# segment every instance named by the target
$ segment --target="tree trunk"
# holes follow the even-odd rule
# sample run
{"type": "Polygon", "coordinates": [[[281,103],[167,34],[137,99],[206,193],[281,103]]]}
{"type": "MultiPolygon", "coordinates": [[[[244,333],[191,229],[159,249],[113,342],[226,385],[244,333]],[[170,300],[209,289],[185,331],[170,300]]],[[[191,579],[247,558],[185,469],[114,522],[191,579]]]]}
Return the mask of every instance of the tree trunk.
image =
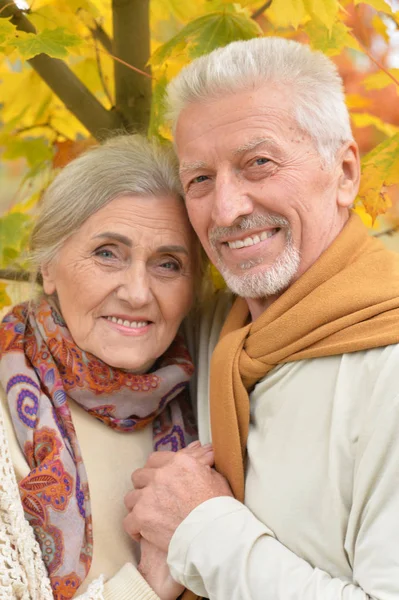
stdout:
{"type": "MultiPolygon", "coordinates": [[[[112,0],[113,20],[113,46],[115,56],[129,64],[150,74],[150,69],[146,65],[150,55],[150,34],[149,11],[149,0],[112,0]]],[[[116,105],[118,111],[122,116],[126,128],[131,131],[147,132],[150,117],[151,95],[151,79],[117,62],[115,62],[115,83],[116,105]]]]}

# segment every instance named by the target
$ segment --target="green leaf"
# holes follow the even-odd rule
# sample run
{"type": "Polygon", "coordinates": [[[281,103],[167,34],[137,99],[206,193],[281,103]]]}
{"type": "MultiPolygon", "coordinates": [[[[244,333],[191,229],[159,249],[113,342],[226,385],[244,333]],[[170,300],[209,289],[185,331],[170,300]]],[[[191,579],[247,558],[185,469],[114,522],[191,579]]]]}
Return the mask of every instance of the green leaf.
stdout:
{"type": "Polygon", "coordinates": [[[332,27],[331,32],[329,32],[326,26],[316,18],[314,18],[304,26],[304,30],[309,37],[310,44],[313,49],[321,51],[329,56],[339,55],[343,49],[349,47],[355,49],[359,49],[359,47],[355,40],[350,34],[350,30],[342,21],[337,21],[332,27]]]}
{"type": "Polygon", "coordinates": [[[0,18],[0,44],[4,44],[3,43],[8,41],[10,37],[14,37],[16,30],[16,28],[8,19],[4,18],[0,18]]]}
{"type": "Polygon", "coordinates": [[[65,58],[68,54],[68,48],[81,44],[81,39],[77,36],[73,34],[61,27],[52,30],[46,29],[37,34],[24,34],[20,33],[20,38],[12,41],[12,45],[17,48],[25,59],[30,59],[39,54],[43,53],[55,58],[65,58]]]}
{"type": "Polygon", "coordinates": [[[21,252],[26,243],[28,230],[31,223],[31,219],[28,215],[21,213],[9,213],[0,219],[0,247],[1,251],[0,260],[0,266],[3,268],[9,266],[21,252]]]}
{"type": "Polygon", "coordinates": [[[152,98],[150,121],[148,133],[149,137],[160,137],[160,127],[164,124],[166,105],[165,101],[166,93],[166,88],[168,81],[166,74],[166,69],[159,77],[158,75],[155,85],[153,89],[152,98]]]}
{"type": "Polygon", "coordinates": [[[233,41],[240,40],[245,40],[262,35],[262,32],[257,23],[244,14],[235,12],[230,9],[205,15],[194,20],[189,23],[175,36],[165,44],[158,48],[149,61],[154,66],[158,66],[163,64],[168,58],[184,50],[188,50],[189,56],[193,58],[209,53],[216,48],[224,46],[233,41]]]}
{"type": "Polygon", "coordinates": [[[11,160],[22,157],[25,157],[30,167],[35,167],[51,159],[52,157],[52,151],[47,142],[44,138],[23,138],[17,137],[11,138],[7,137],[0,140],[5,144],[5,150],[3,154],[3,158],[11,160]]]}

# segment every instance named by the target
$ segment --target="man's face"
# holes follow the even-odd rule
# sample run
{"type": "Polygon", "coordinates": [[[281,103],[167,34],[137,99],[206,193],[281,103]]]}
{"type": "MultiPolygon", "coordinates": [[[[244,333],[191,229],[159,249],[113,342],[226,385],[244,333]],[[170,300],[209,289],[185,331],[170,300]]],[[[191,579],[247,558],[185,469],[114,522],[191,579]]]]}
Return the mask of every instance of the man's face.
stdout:
{"type": "Polygon", "coordinates": [[[240,92],[217,99],[188,105],[182,112],[177,123],[176,142],[189,217],[211,261],[218,266],[230,288],[238,294],[248,298],[266,298],[280,293],[311,266],[339,233],[348,217],[348,198],[341,199],[339,190],[343,175],[342,162],[328,169],[324,167],[310,137],[299,128],[293,116],[293,101],[289,90],[270,86],[254,90],[240,92]]]}

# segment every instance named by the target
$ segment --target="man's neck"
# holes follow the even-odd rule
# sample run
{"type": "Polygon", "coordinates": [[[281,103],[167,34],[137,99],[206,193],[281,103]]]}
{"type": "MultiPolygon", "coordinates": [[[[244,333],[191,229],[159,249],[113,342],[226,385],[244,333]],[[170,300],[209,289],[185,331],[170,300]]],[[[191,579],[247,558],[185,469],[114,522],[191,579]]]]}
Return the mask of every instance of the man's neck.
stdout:
{"type": "Polygon", "coordinates": [[[254,321],[281,295],[282,294],[275,294],[277,295],[270,296],[263,298],[246,298],[249,309],[251,316],[251,320],[254,321]]]}

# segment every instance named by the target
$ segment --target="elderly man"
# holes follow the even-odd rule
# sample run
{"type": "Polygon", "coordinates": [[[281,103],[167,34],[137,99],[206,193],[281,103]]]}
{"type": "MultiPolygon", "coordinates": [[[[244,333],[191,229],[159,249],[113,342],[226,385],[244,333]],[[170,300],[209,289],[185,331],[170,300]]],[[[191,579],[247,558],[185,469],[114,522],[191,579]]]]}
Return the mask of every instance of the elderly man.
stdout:
{"type": "Polygon", "coordinates": [[[201,442],[213,442],[217,472],[189,453],[151,457],[146,468],[133,474],[136,490],[125,499],[131,511],[125,527],[166,553],[173,578],[200,596],[216,600],[398,600],[399,587],[399,257],[386,251],[378,241],[369,237],[358,217],[349,213],[359,184],[359,156],[351,132],[340,79],[333,64],[325,57],[296,42],[271,37],[231,44],[191,63],[170,85],[169,96],[175,121],[176,144],[189,217],[211,261],[215,263],[237,298],[225,321],[225,298],[203,319],[199,345],[198,408],[201,442]],[[210,398],[208,403],[208,363],[213,350],[210,372],[210,398]]]}

